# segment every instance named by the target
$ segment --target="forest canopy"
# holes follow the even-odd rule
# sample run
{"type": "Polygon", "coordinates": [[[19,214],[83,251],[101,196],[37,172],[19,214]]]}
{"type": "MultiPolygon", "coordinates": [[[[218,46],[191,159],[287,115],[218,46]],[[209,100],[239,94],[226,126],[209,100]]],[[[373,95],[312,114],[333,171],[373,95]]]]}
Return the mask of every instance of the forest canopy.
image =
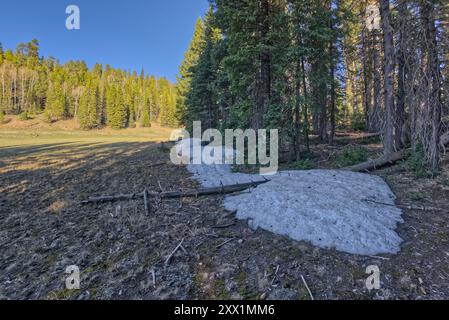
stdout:
{"type": "Polygon", "coordinates": [[[282,149],[290,151],[290,158],[297,161],[309,152],[309,135],[314,134],[322,142],[333,144],[338,127],[381,134],[385,156],[408,147],[422,156],[425,165],[432,169],[439,168],[442,146],[440,136],[448,131],[449,117],[448,97],[449,57],[449,4],[442,0],[231,0],[211,0],[211,7],[203,23],[197,23],[194,38],[181,68],[177,86],[178,97],[177,110],[178,118],[188,129],[194,120],[202,120],[204,128],[274,128],[280,130],[282,149]]]}
{"type": "Polygon", "coordinates": [[[23,119],[36,114],[43,114],[46,121],[51,122],[64,119],[76,118],[82,129],[89,129],[98,128],[106,125],[115,129],[119,129],[136,126],[149,127],[154,122],[158,122],[164,126],[176,126],[177,122],[175,117],[176,97],[175,89],[169,80],[147,75],[143,69],[140,73],[115,69],[108,65],[104,66],[97,64],[90,70],[84,61],[72,61],[62,64],[52,57],[47,58],[39,56],[39,43],[36,39],[30,42],[18,45],[15,51],[9,49],[5,51],[0,44],[0,118],[4,118],[5,114],[18,115],[23,119]]]}

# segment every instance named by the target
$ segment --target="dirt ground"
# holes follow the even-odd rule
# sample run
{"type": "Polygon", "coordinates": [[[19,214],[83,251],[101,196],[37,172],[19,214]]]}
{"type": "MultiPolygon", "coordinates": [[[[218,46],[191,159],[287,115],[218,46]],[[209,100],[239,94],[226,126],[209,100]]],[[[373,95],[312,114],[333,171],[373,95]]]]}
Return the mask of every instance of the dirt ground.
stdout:
{"type": "MultiPolygon", "coordinates": [[[[403,241],[400,254],[370,257],[353,255],[317,248],[306,242],[299,242],[261,230],[251,230],[245,221],[239,221],[221,206],[223,195],[177,200],[152,200],[151,213],[147,215],[141,200],[81,206],[81,201],[91,196],[141,192],[146,188],[151,191],[189,189],[198,187],[184,167],[171,165],[151,167],[155,163],[168,160],[168,146],[152,142],[112,142],[107,144],[79,143],[2,147],[0,151],[0,299],[310,299],[306,283],[315,299],[449,299],[449,180],[445,174],[435,178],[416,179],[400,165],[375,172],[386,179],[398,197],[397,204],[442,208],[442,211],[404,210],[404,222],[397,230],[403,241]],[[65,290],[66,267],[77,264],[81,271],[81,290],[65,290]],[[366,267],[377,264],[381,272],[381,289],[369,291],[366,286],[366,267]],[[182,246],[167,263],[166,259],[182,240],[182,246]]],[[[313,160],[316,167],[332,167],[331,159],[348,141],[343,138],[340,145],[333,148],[314,146],[313,150],[321,156],[313,160]]],[[[374,154],[379,146],[369,145],[374,154]]],[[[447,160],[444,171],[448,171],[447,160]]]]}

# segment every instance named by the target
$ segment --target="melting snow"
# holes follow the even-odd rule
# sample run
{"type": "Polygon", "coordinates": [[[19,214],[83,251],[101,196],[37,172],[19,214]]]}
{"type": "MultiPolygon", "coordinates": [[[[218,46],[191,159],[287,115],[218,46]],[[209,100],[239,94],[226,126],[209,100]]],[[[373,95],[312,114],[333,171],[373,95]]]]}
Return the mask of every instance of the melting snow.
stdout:
{"type": "MultiPolygon", "coordinates": [[[[403,222],[400,209],[394,206],[395,197],[388,185],[379,177],[371,175],[337,170],[312,170],[308,171],[284,171],[267,178],[271,181],[261,185],[247,193],[227,196],[223,205],[229,210],[237,212],[237,218],[247,220],[252,228],[260,228],[301,241],[308,241],[317,246],[324,248],[333,248],[337,250],[354,254],[369,255],[399,252],[402,240],[395,232],[398,223],[403,222]]],[[[264,180],[263,176],[238,173],[233,173],[229,165],[191,165],[186,168],[193,174],[193,178],[206,187],[243,183],[264,180]]]]}

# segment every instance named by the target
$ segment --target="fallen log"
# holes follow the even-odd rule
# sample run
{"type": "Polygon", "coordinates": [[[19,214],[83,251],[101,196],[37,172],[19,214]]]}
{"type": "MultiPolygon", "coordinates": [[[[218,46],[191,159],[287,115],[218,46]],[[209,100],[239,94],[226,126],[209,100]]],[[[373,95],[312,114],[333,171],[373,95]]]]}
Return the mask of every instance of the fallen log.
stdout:
{"type": "Polygon", "coordinates": [[[369,133],[365,134],[361,134],[357,136],[354,136],[350,134],[336,134],[336,137],[340,140],[361,140],[373,138],[382,136],[381,135],[381,133],[369,133]]]}
{"type": "MultiPolygon", "coordinates": [[[[406,158],[410,151],[410,149],[405,149],[393,153],[388,155],[385,155],[376,159],[371,159],[366,162],[362,163],[352,166],[344,168],[342,169],[345,170],[357,172],[366,172],[378,169],[386,166],[391,165],[406,158]]],[[[443,147],[449,144],[449,132],[441,136],[440,141],[441,146],[443,147]]]]}
{"type": "Polygon", "coordinates": [[[167,162],[158,162],[160,163],[151,164],[147,167],[151,168],[158,167],[165,165],[169,165],[171,163],[167,162]]]}
{"type": "Polygon", "coordinates": [[[369,160],[366,162],[362,163],[352,166],[344,168],[343,170],[358,172],[365,172],[375,170],[381,168],[385,166],[394,164],[398,161],[405,159],[408,153],[408,150],[400,150],[402,151],[395,152],[389,155],[385,155],[379,158],[369,160]]]}
{"type": "MultiPolygon", "coordinates": [[[[195,197],[207,195],[222,194],[228,194],[242,191],[250,188],[254,188],[262,184],[269,182],[270,180],[261,181],[239,184],[224,186],[207,188],[203,188],[195,190],[177,191],[171,191],[156,193],[158,192],[148,192],[146,193],[148,197],[159,198],[174,198],[195,197]]],[[[109,196],[93,197],[88,199],[81,202],[81,204],[98,203],[112,202],[116,201],[133,200],[141,199],[145,197],[144,193],[140,193],[136,194],[124,194],[109,196]]]]}

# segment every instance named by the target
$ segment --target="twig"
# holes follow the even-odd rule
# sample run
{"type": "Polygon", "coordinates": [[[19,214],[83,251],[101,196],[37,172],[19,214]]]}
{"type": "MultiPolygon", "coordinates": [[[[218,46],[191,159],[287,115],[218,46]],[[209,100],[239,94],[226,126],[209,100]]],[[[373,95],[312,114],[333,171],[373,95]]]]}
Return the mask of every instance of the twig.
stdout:
{"type": "Polygon", "coordinates": [[[310,289],[308,285],[303,276],[302,274],[301,276],[301,280],[302,278],[303,283],[305,286],[308,292],[311,299],[312,300],[314,300],[314,298],[310,289]]]}
{"type": "Polygon", "coordinates": [[[184,237],[179,244],[177,246],[167,258],[168,259],[166,259],[164,264],[167,266],[170,262],[170,261],[175,253],[181,248],[184,241],[184,237]]]}
{"type": "Polygon", "coordinates": [[[166,162],[159,162],[161,163],[157,163],[149,165],[148,167],[151,168],[162,166],[170,163],[166,162]]]}
{"type": "Polygon", "coordinates": [[[195,234],[187,224],[185,224],[185,226],[189,232],[190,232],[193,237],[197,236],[195,234]]]}
{"type": "Polygon", "coordinates": [[[183,207],[183,199],[184,198],[180,197],[180,202],[178,208],[178,210],[181,210],[183,207]]]}
{"type": "Polygon", "coordinates": [[[146,215],[149,215],[150,213],[150,211],[148,203],[148,192],[146,188],[145,189],[143,193],[144,199],[145,211],[146,215]]]}
{"type": "Polygon", "coordinates": [[[276,281],[277,277],[277,275],[279,271],[280,266],[278,265],[277,264],[277,268],[276,268],[274,276],[271,283],[271,286],[273,286],[275,281],[276,281]]]}
{"type": "Polygon", "coordinates": [[[162,193],[164,192],[164,190],[161,185],[161,183],[158,179],[158,185],[162,193]]]}
{"type": "Polygon", "coordinates": [[[216,249],[218,249],[229,243],[234,240],[235,240],[235,238],[231,238],[233,239],[230,239],[216,246],[216,249]]]}
{"type": "Polygon", "coordinates": [[[219,229],[224,229],[235,225],[236,223],[237,222],[233,222],[225,225],[217,225],[212,228],[219,229]]]}
{"type": "Polygon", "coordinates": [[[219,236],[215,234],[205,233],[204,235],[208,237],[217,238],[219,238],[219,236]]]}
{"type": "Polygon", "coordinates": [[[152,276],[153,288],[156,288],[156,277],[154,269],[152,271],[152,276]]]}
{"type": "Polygon", "coordinates": [[[386,261],[390,260],[389,258],[385,257],[370,255],[371,256],[367,256],[375,259],[385,260],[386,261]]]}

